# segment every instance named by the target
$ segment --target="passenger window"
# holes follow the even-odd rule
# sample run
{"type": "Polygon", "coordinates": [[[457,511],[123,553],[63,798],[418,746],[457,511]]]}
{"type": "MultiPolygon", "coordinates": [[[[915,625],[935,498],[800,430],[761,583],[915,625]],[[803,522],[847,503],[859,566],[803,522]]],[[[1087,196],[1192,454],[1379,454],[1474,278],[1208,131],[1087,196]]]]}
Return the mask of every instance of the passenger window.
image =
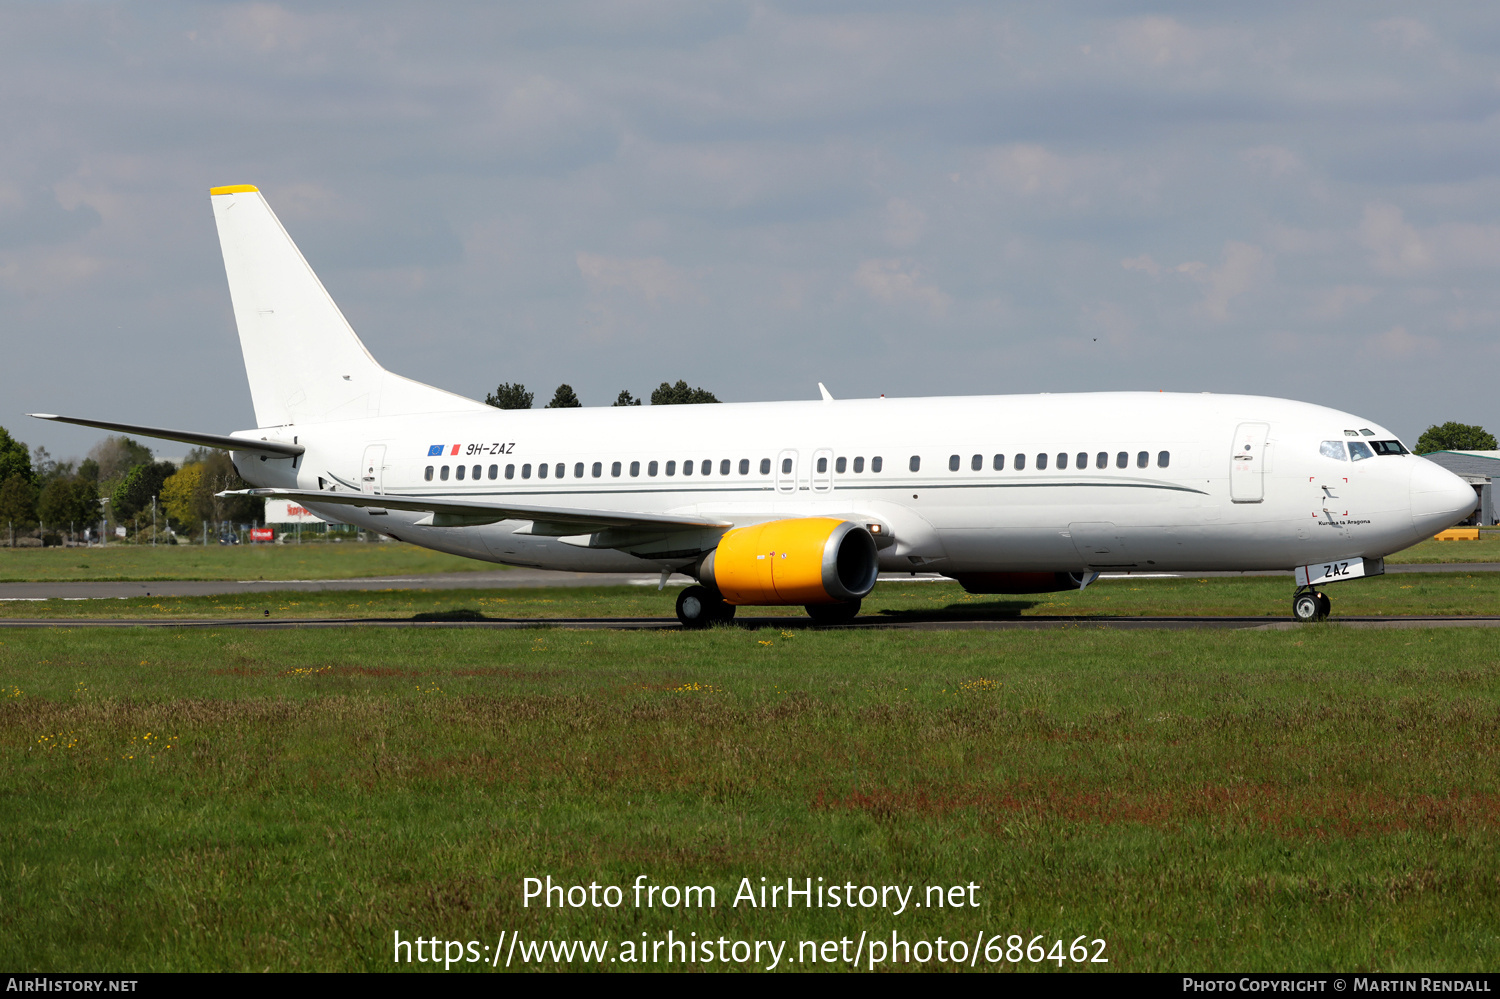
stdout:
{"type": "Polygon", "coordinates": [[[426,466],[424,476],[425,481],[432,481],[434,476],[434,466],[426,466]]]}
{"type": "Polygon", "coordinates": [[[865,460],[863,456],[857,456],[853,462],[853,471],[856,473],[863,473],[864,470],[865,460]]]}
{"type": "Polygon", "coordinates": [[[1026,455],[1023,453],[1018,453],[1014,459],[1014,469],[1017,471],[1023,471],[1026,467],[1026,455]]]}
{"type": "Polygon", "coordinates": [[[1322,456],[1340,461],[1348,461],[1344,448],[1344,442],[1340,440],[1330,440],[1321,442],[1320,447],[1320,452],[1322,456]]]}
{"type": "Polygon", "coordinates": [[[1004,454],[994,454],[992,464],[994,471],[1004,471],[1006,463],[1006,458],[1004,454]]]}
{"type": "MultiPolygon", "coordinates": [[[[700,473],[705,476],[711,474],[712,468],[712,460],[704,459],[701,464],[700,473]]],[[[727,474],[727,467],[725,471],[727,474]]]]}
{"type": "Polygon", "coordinates": [[[880,456],[876,456],[871,459],[870,469],[872,473],[879,473],[882,471],[883,463],[883,458],[880,456]]]}
{"type": "Polygon", "coordinates": [[[1170,464],[1170,453],[1167,451],[1160,451],[1157,456],[1157,468],[1167,468],[1170,464]]]}
{"type": "Polygon", "coordinates": [[[597,478],[601,478],[603,469],[602,462],[593,462],[591,469],[592,477],[597,478]]]}
{"type": "Polygon", "coordinates": [[[668,476],[675,476],[676,470],[677,462],[670,460],[665,463],[665,474],[668,476]]]}
{"type": "Polygon", "coordinates": [[[482,466],[476,464],[472,467],[471,474],[471,479],[477,480],[481,478],[482,466]]]}
{"type": "Polygon", "coordinates": [[[1120,469],[1124,469],[1128,467],[1128,461],[1129,457],[1127,452],[1122,451],[1117,453],[1116,458],[1116,467],[1120,469]]]}
{"type": "Polygon", "coordinates": [[[639,461],[631,461],[629,471],[631,477],[639,477],[641,468],[639,461]]]}
{"type": "Polygon", "coordinates": [[[445,481],[449,480],[450,471],[450,467],[445,465],[440,468],[440,480],[445,481]]]}
{"type": "Polygon", "coordinates": [[[728,459],[723,459],[720,463],[720,469],[719,474],[723,476],[728,476],[731,471],[731,461],[728,459]]]}
{"type": "Polygon", "coordinates": [[[1045,470],[1048,466],[1048,455],[1044,453],[1039,453],[1036,457],[1036,461],[1035,466],[1037,470],[1045,470]]]}
{"type": "Polygon", "coordinates": [[[961,460],[959,455],[955,454],[950,456],[949,463],[949,467],[950,471],[955,472],[959,470],[961,460]]]}
{"type": "Polygon", "coordinates": [[[505,478],[508,480],[514,479],[516,466],[513,464],[507,464],[505,471],[505,478]]]}
{"type": "Polygon", "coordinates": [[[791,473],[793,463],[791,458],[787,457],[782,460],[781,470],[783,474],[787,474],[791,473]]]}
{"type": "Polygon", "coordinates": [[[1067,453],[1058,453],[1056,457],[1057,459],[1057,468],[1060,470],[1066,470],[1068,466],[1068,459],[1069,457],[1067,453]]]}
{"type": "Polygon", "coordinates": [[[549,475],[550,466],[546,463],[539,463],[537,470],[539,479],[546,479],[549,475]]]}
{"type": "Polygon", "coordinates": [[[835,471],[841,474],[846,472],[847,466],[847,459],[841,456],[836,459],[835,466],[835,471]]]}
{"type": "Polygon", "coordinates": [[[1084,452],[1078,452],[1075,458],[1075,467],[1080,470],[1085,470],[1088,466],[1088,454],[1084,452]]]}
{"type": "Polygon", "coordinates": [[[529,463],[523,463],[521,471],[521,476],[523,480],[530,480],[532,473],[532,465],[529,463]]]}
{"type": "Polygon", "coordinates": [[[499,470],[498,465],[491,464],[488,469],[488,479],[493,480],[497,480],[499,470]]]}
{"type": "Polygon", "coordinates": [[[741,459],[739,463],[739,474],[746,475],[750,473],[750,463],[749,459],[741,459]]]}
{"type": "Polygon", "coordinates": [[[981,471],[983,468],[983,456],[979,454],[974,454],[971,458],[971,470],[976,471],[981,471]]]}
{"type": "Polygon", "coordinates": [[[611,463],[611,477],[620,477],[622,472],[622,462],[616,461],[611,463]]]}
{"type": "Polygon", "coordinates": [[[760,474],[765,475],[770,473],[771,469],[771,459],[767,458],[762,458],[759,467],[760,474]]]}
{"type": "Polygon", "coordinates": [[[555,477],[560,479],[565,477],[565,464],[560,462],[555,465],[555,477]]]}
{"type": "Polygon", "coordinates": [[[691,459],[683,462],[683,475],[692,475],[694,472],[694,463],[691,459]]]}
{"type": "Polygon", "coordinates": [[[456,467],[456,471],[455,476],[457,480],[461,481],[465,479],[466,471],[466,466],[461,465],[456,467]]]}
{"type": "Polygon", "coordinates": [[[920,456],[914,455],[910,457],[909,464],[909,470],[914,473],[919,471],[920,467],[920,456]]]}
{"type": "Polygon", "coordinates": [[[819,474],[823,474],[827,472],[828,468],[828,461],[826,456],[820,456],[817,461],[816,465],[816,469],[819,474]]]}
{"type": "Polygon", "coordinates": [[[1348,443],[1351,459],[1355,461],[1371,458],[1374,456],[1368,446],[1363,441],[1350,441],[1348,443]]]}
{"type": "Polygon", "coordinates": [[[1137,454],[1136,466],[1142,470],[1149,466],[1149,453],[1146,451],[1142,451],[1137,454]]]}
{"type": "Polygon", "coordinates": [[[580,478],[584,477],[584,464],[581,462],[577,462],[574,467],[574,478],[580,478]]]}
{"type": "Polygon", "coordinates": [[[1098,452],[1096,456],[1095,465],[1096,469],[1106,469],[1108,466],[1108,456],[1107,452],[1098,452]]]}
{"type": "Polygon", "coordinates": [[[648,463],[647,468],[647,472],[648,476],[653,477],[658,474],[659,465],[658,462],[653,460],[648,463]]]}

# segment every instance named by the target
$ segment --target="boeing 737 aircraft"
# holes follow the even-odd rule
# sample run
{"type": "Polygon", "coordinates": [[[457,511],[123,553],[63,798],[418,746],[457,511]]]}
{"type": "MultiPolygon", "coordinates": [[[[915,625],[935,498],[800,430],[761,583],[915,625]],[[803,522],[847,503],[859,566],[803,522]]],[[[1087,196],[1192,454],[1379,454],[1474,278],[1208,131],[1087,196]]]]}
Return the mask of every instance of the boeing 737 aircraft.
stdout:
{"type": "Polygon", "coordinates": [[[837,400],[821,387],[821,401],[507,412],[388,372],[369,354],[255,186],[228,186],[210,191],[258,428],[219,435],[41,414],[41,418],[227,450],[254,495],[295,500],[318,514],[432,549],[504,564],[577,571],[686,573],[698,580],[677,598],[677,617],[689,628],[729,620],[738,606],[803,605],[818,622],[848,622],[883,571],[940,572],[978,594],[1034,593],[1085,587],[1104,571],[1296,570],[1293,616],[1310,621],[1328,616],[1327,583],[1381,573],[1385,557],[1465,518],[1476,504],[1473,488],[1438,465],[1410,454],[1394,434],[1369,420],[1318,405],[1254,396],[1125,392],[941,398],[837,400]]]}

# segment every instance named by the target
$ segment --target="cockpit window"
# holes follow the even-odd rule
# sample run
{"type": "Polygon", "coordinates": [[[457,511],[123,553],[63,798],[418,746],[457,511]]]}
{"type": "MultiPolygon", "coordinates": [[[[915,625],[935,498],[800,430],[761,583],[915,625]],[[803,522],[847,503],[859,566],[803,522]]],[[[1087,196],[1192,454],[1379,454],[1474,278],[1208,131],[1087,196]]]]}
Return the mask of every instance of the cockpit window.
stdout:
{"type": "Polygon", "coordinates": [[[1324,441],[1320,444],[1320,452],[1323,456],[1337,460],[1344,461],[1348,460],[1344,448],[1344,442],[1336,440],[1324,441]]]}
{"type": "Polygon", "coordinates": [[[1352,460],[1356,461],[1371,458],[1374,456],[1367,445],[1361,441],[1350,441],[1348,445],[1351,455],[1352,460]]]}
{"type": "Polygon", "coordinates": [[[1393,440],[1387,441],[1373,441],[1369,443],[1377,455],[1404,454],[1409,453],[1399,441],[1393,440]]]}

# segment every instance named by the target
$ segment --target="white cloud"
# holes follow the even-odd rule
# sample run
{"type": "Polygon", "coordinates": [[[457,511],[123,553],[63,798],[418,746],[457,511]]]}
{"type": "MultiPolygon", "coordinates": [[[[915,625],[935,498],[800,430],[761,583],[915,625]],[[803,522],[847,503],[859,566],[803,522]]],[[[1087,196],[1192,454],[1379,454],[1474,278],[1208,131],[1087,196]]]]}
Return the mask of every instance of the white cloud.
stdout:
{"type": "Polygon", "coordinates": [[[1500,268],[1500,226],[1469,223],[1444,223],[1421,230],[1407,222],[1401,209],[1388,203],[1377,203],[1366,206],[1358,234],[1359,240],[1372,255],[1371,263],[1380,273],[1391,276],[1410,276],[1434,270],[1481,268],[1500,268]]]}
{"type": "Polygon", "coordinates": [[[1384,41],[1408,50],[1425,46],[1435,41],[1432,31],[1426,24],[1414,18],[1406,17],[1393,17],[1373,23],[1372,29],[1376,35],[1384,41]]]}
{"type": "Polygon", "coordinates": [[[876,300],[886,304],[914,303],[926,306],[935,316],[945,312],[951,300],[949,296],[936,286],[923,283],[921,271],[913,262],[894,259],[870,259],[861,262],[853,277],[854,283],[876,300]]]}
{"type": "Polygon", "coordinates": [[[693,284],[685,272],[656,257],[644,258],[612,257],[579,251],[576,255],[576,263],[591,292],[596,294],[611,290],[620,290],[640,297],[651,303],[680,301],[693,295],[693,284]]]}
{"type": "Polygon", "coordinates": [[[1244,294],[1265,276],[1270,264],[1265,253],[1259,246],[1231,240],[1225,244],[1223,264],[1214,269],[1201,262],[1185,262],[1177,266],[1177,271],[1206,286],[1201,307],[1208,316],[1219,321],[1227,320],[1230,301],[1244,294]]]}
{"type": "Polygon", "coordinates": [[[1368,349],[1381,356],[1393,358],[1404,358],[1418,353],[1436,352],[1441,346],[1435,338],[1410,334],[1405,327],[1397,325],[1382,333],[1367,338],[1365,345],[1368,349]]]}
{"type": "Polygon", "coordinates": [[[1122,267],[1128,270],[1138,270],[1146,273],[1153,277],[1159,276],[1163,268],[1148,254],[1143,254],[1136,257],[1123,259],[1121,263],[1122,267]]]}
{"type": "Polygon", "coordinates": [[[1343,316],[1349,307],[1367,304],[1377,295],[1377,288],[1361,285],[1340,285],[1315,292],[1312,313],[1315,317],[1322,319],[1335,319],[1343,316]]]}
{"type": "Polygon", "coordinates": [[[1188,27],[1172,18],[1159,16],[1150,16],[1127,20],[1115,28],[1115,42],[1118,50],[1132,60],[1158,67],[1177,65],[1192,65],[1198,63],[1210,46],[1204,33],[1188,27]]]}
{"type": "Polygon", "coordinates": [[[1263,145],[1244,150],[1240,155],[1242,160],[1263,171],[1273,178],[1278,178],[1302,169],[1303,163],[1301,157],[1293,151],[1281,146],[1271,145],[1263,145]]]}

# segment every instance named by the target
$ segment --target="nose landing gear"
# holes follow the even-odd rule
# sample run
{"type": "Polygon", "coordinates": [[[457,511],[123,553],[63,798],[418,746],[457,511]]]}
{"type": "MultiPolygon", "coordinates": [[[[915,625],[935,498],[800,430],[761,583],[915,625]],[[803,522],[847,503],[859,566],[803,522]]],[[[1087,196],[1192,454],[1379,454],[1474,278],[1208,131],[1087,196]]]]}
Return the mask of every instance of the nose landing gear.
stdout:
{"type": "Polygon", "coordinates": [[[1313,622],[1325,620],[1331,614],[1331,600],[1322,592],[1309,589],[1301,589],[1294,595],[1292,609],[1294,618],[1300,622],[1313,622]]]}

